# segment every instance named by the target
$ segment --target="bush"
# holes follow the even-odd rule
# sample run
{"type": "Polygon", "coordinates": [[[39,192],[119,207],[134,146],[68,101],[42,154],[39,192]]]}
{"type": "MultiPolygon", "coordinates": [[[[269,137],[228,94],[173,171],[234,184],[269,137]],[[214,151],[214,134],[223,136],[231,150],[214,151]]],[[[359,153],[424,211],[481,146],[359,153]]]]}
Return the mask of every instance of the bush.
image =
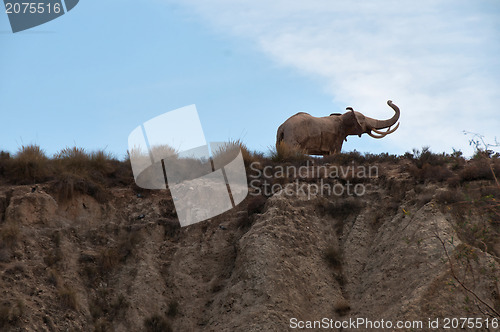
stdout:
{"type": "Polygon", "coordinates": [[[339,269],[341,266],[342,257],[341,256],[340,250],[333,246],[329,246],[325,251],[324,253],[324,257],[327,262],[333,267],[337,269],[339,269]]]}
{"type": "Polygon", "coordinates": [[[110,288],[100,288],[96,291],[96,295],[89,302],[89,310],[92,317],[96,322],[103,322],[106,320],[111,321],[125,312],[123,311],[128,308],[130,304],[126,299],[124,295],[120,294],[112,300],[111,294],[112,295],[110,288]]]}
{"type": "Polygon", "coordinates": [[[9,324],[12,325],[16,324],[23,315],[24,313],[24,304],[21,300],[17,300],[15,304],[7,303],[9,302],[0,304],[0,328],[4,327],[9,324]]]}
{"type": "Polygon", "coordinates": [[[173,331],[169,323],[163,316],[156,314],[144,320],[144,326],[147,332],[171,332],[173,331]]]}
{"type": "Polygon", "coordinates": [[[115,171],[115,164],[113,163],[114,159],[111,154],[103,150],[99,150],[90,153],[89,160],[90,169],[97,172],[101,173],[103,175],[108,176],[115,171]]]}
{"type": "Polygon", "coordinates": [[[57,174],[64,174],[64,177],[72,177],[77,178],[96,187],[100,185],[105,186],[112,183],[121,183],[128,184],[132,179],[131,168],[124,162],[122,163],[115,159],[110,153],[100,150],[88,153],[82,148],[72,147],[74,148],[65,148],[56,154],[53,161],[57,170],[57,174]]]}
{"type": "Polygon", "coordinates": [[[289,162],[304,161],[310,158],[308,156],[305,150],[298,147],[294,146],[288,144],[281,140],[275,147],[270,149],[270,157],[272,161],[277,162],[289,162]]]}
{"type": "Polygon", "coordinates": [[[464,182],[468,181],[481,180],[493,180],[493,175],[492,170],[490,167],[489,160],[484,158],[481,159],[471,160],[460,173],[461,180],[464,182]]]}
{"type": "Polygon", "coordinates": [[[19,226],[18,225],[11,222],[2,225],[0,229],[0,249],[3,248],[13,248],[16,244],[18,240],[20,232],[19,226]]]}
{"type": "Polygon", "coordinates": [[[464,198],[462,193],[455,189],[451,189],[447,190],[441,191],[440,192],[436,194],[436,200],[438,203],[445,204],[452,204],[463,200],[464,198]]]}
{"type": "Polygon", "coordinates": [[[37,145],[29,145],[25,146],[23,145],[19,150],[14,157],[8,160],[6,174],[10,181],[16,184],[33,184],[45,181],[52,175],[52,170],[49,163],[49,160],[46,156],[44,151],[37,145]]]}
{"type": "Polygon", "coordinates": [[[413,153],[408,152],[403,156],[413,162],[420,170],[426,164],[434,166],[441,166],[445,164],[450,160],[450,156],[444,153],[440,154],[436,154],[431,152],[429,147],[423,147],[421,151],[417,149],[413,149],[413,153]]]}
{"type": "Polygon", "coordinates": [[[67,308],[74,310],[76,310],[78,306],[76,292],[72,289],[67,286],[64,286],[58,289],[58,296],[60,300],[62,307],[67,308]]]}
{"type": "Polygon", "coordinates": [[[63,258],[63,254],[61,248],[57,247],[56,247],[47,254],[48,255],[44,257],[44,261],[47,266],[50,267],[54,266],[55,265],[60,262],[63,258]]]}
{"type": "Polygon", "coordinates": [[[169,303],[167,314],[168,317],[173,317],[177,316],[179,309],[179,305],[177,301],[174,300],[169,303]]]}
{"type": "Polygon", "coordinates": [[[359,152],[355,150],[354,151],[343,153],[339,153],[334,155],[326,156],[323,158],[323,162],[328,163],[335,163],[341,165],[348,165],[353,163],[351,162],[354,162],[358,164],[364,164],[366,161],[365,157],[359,152]]]}
{"type": "Polygon", "coordinates": [[[364,157],[367,163],[374,163],[376,162],[381,163],[385,162],[392,163],[397,163],[400,159],[397,155],[385,153],[376,154],[366,153],[364,157]]]}
{"type": "Polygon", "coordinates": [[[334,306],[334,309],[336,313],[340,316],[344,316],[351,310],[349,302],[346,299],[342,298],[338,300],[337,300],[334,306]]]}
{"type": "Polygon", "coordinates": [[[90,159],[89,155],[85,151],[83,148],[72,147],[72,148],[67,147],[62,150],[56,154],[54,159],[58,165],[58,166],[62,167],[65,171],[80,172],[85,171],[88,167],[90,159]]]}
{"type": "Polygon", "coordinates": [[[103,203],[107,201],[108,197],[108,193],[102,184],[97,183],[90,179],[71,173],[62,173],[57,176],[51,186],[51,190],[55,193],[59,201],[62,202],[69,201],[78,194],[85,194],[94,197],[99,202],[103,203]]]}
{"type": "Polygon", "coordinates": [[[5,177],[9,162],[10,162],[10,153],[5,151],[0,151],[0,177],[5,177]]]}
{"type": "Polygon", "coordinates": [[[423,183],[427,181],[436,182],[441,182],[446,180],[453,176],[453,173],[448,169],[446,165],[433,165],[426,163],[420,168],[414,165],[410,166],[408,170],[411,176],[415,178],[419,183],[423,183]]]}
{"type": "Polygon", "coordinates": [[[214,151],[212,152],[214,159],[220,157],[224,158],[223,155],[227,155],[227,161],[221,164],[226,164],[234,159],[241,150],[242,157],[245,165],[247,168],[252,162],[261,161],[264,159],[263,155],[256,152],[252,152],[248,149],[246,145],[238,139],[239,140],[232,140],[224,144],[214,151]]]}
{"type": "Polygon", "coordinates": [[[324,213],[326,213],[335,218],[344,219],[353,214],[357,214],[361,211],[363,207],[363,203],[358,200],[354,199],[346,199],[340,200],[339,198],[337,201],[331,202],[327,200],[320,200],[318,207],[323,210],[324,213]]]}

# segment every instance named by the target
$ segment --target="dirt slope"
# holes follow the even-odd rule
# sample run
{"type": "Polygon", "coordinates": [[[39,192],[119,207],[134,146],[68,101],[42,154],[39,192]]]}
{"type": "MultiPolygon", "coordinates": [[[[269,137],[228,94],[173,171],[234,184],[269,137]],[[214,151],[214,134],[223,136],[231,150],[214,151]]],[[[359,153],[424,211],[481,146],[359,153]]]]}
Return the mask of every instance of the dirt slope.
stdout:
{"type": "Polygon", "coordinates": [[[285,331],[290,329],[290,320],[312,321],[324,318],[339,320],[362,318],[374,320],[423,320],[450,317],[493,318],[500,310],[499,280],[500,276],[500,250],[496,224],[482,205],[471,203],[459,209],[443,200],[450,190],[444,185],[417,185],[388,166],[384,176],[370,181],[368,190],[362,197],[308,197],[299,191],[289,195],[275,195],[266,200],[261,197],[249,197],[235,209],[213,219],[184,228],[179,228],[172,201],[165,191],[136,191],[132,188],[110,188],[110,198],[105,202],[98,202],[90,196],[81,195],[62,202],[48,184],[37,186],[0,186],[0,331],[158,331],[170,328],[174,331],[285,331]],[[481,229],[489,234],[479,235],[481,229]]]}

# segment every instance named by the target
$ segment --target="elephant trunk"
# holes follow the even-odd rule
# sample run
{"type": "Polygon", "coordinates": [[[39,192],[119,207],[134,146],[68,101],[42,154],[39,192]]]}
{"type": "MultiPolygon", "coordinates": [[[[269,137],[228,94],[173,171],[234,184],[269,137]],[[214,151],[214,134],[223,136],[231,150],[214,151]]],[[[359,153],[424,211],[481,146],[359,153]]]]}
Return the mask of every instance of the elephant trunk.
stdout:
{"type": "Polygon", "coordinates": [[[398,107],[394,104],[393,104],[391,100],[388,100],[387,103],[395,112],[394,116],[392,118],[385,120],[380,120],[374,119],[367,117],[366,120],[367,124],[370,129],[382,129],[390,127],[396,123],[399,119],[400,115],[400,111],[398,107]]]}

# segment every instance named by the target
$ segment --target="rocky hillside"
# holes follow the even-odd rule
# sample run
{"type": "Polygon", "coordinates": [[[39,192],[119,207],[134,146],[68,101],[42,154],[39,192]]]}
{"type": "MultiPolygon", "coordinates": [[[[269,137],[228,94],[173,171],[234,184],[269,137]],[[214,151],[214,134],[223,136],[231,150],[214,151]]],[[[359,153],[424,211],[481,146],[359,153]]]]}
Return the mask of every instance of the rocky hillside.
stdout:
{"type": "MultiPolygon", "coordinates": [[[[444,160],[421,156],[354,160],[352,155],[345,159],[317,161],[296,160],[289,162],[256,160],[248,167],[250,194],[237,208],[209,220],[183,228],[179,227],[172,199],[167,191],[143,191],[132,184],[108,185],[100,194],[74,182],[69,195],[60,179],[49,179],[35,185],[19,185],[4,181],[0,188],[0,331],[282,331],[323,320],[344,321],[355,320],[424,322],[422,331],[429,330],[427,321],[439,319],[440,329],[448,318],[500,319],[500,187],[494,176],[500,169],[498,157],[467,161],[458,156],[444,160]],[[377,165],[378,173],[372,176],[357,176],[353,173],[330,176],[335,167],[364,164],[377,165]],[[315,194],[310,188],[340,185],[344,188],[350,183],[359,186],[357,192],[315,194]],[[298,173],[276,175],[282,166],[303,166],[298,173]],[[264,195],[264,188],[282,188],[264,195]]],[[[492,331],[496,328],[476,325],[468,330],[492,331]]],[[[393,328],[386,330],[418,331],[415,327],[393,328]]],[[[331,330],[354,331],[351,327],[331,330]]],[[[357,330],[370,330],[366,325],[357,330]]]]}

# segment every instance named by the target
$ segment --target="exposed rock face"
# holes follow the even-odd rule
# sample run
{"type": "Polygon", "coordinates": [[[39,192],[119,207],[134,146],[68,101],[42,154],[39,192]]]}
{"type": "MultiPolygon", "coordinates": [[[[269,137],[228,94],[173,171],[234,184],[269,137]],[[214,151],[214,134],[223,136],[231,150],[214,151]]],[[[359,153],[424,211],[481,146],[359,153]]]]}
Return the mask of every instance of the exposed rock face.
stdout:
{"type": "Polygon", "coordinates": [[[171,199],[166,192],[152,191],[139,194],[128,188],[112,188],[112,198],[102,205],[89,196],[78,196],[67,202],[57,202],[48,188],[41,187],[32,193],[29,186],[0,187],[0,330],[5,331],[91,331],[95,329],[114,331],[148,331],[148,326],[170,325],[174,331],[286,331],[292,318],[302,321],[328,319],[343,320],[360,317],[375,320],[421,320],[427,325],[428,318],[461,317],[484,317],[500,310],[499,278],[500,265],[495,246],[499,239],[491,236],[474,242],[463,235],[467,225],[480,225],[490,217],[478,205],[469,205],[463,216],[452,213],[452,207],[437,200],[440,190],[437,185],[416,187],[403,178],[375,179],[363,197],[308,197],[299,192],[288,195],[275,195],[266,200],[250,196],[235,209],[213,219],[183,228],[178,228],[171,199]],[[450,271],[450,262],[458,278],[473,294],[463,289],[450,271]],[[157,314],[156,320],[147,320],[157,314]]]}
{"type": "Polygon", "coordinates": [[[21,191],[17,191],[11,199],[5,211],[5,218],[6,222],[20,223],[29,225],[36,224],[44,224],[50,222],[53,218],[57,209],[57,203],[51,196],[46,193],[35,192],[33,193],[29,192],[25,193],[21,191]]]}

